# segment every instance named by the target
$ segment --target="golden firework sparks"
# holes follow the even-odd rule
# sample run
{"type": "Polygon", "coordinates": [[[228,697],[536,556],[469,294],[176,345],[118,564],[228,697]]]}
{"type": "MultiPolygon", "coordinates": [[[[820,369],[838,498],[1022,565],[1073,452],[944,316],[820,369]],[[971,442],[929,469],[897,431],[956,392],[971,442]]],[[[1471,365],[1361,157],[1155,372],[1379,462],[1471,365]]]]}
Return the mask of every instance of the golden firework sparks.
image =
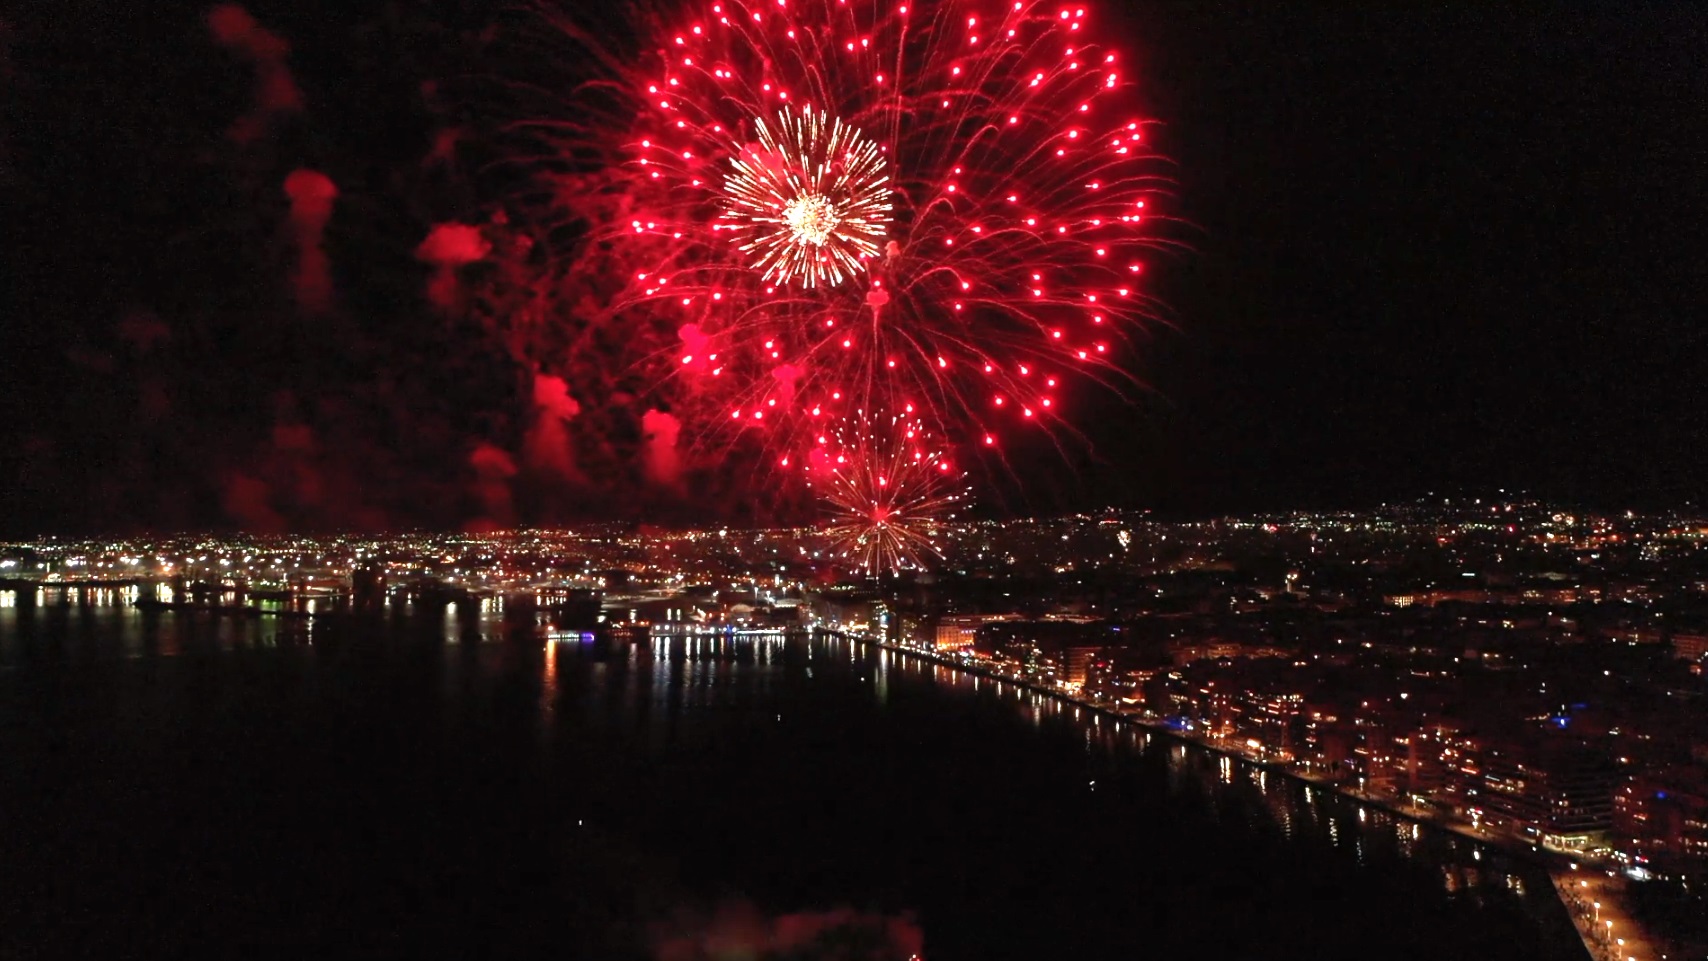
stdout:
{"type": "Polygon", "coordinates": [[[763,117],[755,123],[757,142],[735,153],[722,189],[728,205],[721,218],[743,252],[753,256],[752,267],[773,283],[799,283],[802,287],[835,286],[862,269],[863,260],[877,255],[888,227],[891,204],[884,159],[877,146],[854,127],[806,107],[798,114],[785,107],[770,124],[763,117]]]}

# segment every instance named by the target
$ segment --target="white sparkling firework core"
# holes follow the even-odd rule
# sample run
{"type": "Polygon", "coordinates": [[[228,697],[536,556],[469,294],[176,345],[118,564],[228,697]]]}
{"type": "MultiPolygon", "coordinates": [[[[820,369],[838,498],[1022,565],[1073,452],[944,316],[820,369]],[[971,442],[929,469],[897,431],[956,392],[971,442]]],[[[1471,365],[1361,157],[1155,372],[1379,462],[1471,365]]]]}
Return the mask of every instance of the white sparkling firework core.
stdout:
{"type": "Polygon", "coordinates": [[[784,218],[790,227],[795,242],[822,247],[841,220],[834,206],[825,198],[815,195],[807,195],[795,199],[785,209],[784,218]]]}
{"type": "Polygon", "coordinates": [[[804,287],[833,286],[862,271],[864,259],[876,256],[890,223],[891,191],[882,151],[856,128],[808,108],[797,114],[785,107],[771,123],[762,117],[754,123],[757,143],[736,152],[722,187],[727,206],[721,218],[742,251],[753,257],[752,266],[772,283],[796,282],[804,287]]]}

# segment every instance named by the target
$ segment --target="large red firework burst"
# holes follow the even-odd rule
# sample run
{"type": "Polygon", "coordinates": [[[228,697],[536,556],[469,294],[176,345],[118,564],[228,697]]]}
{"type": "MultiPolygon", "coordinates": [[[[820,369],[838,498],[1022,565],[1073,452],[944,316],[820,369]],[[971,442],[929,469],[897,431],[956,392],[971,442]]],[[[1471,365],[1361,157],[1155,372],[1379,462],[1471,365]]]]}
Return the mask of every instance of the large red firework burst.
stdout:
{"type": "Polygon", "coordinates": [[[626,143],[619,168],[628,214],[609,243],[628,244],[631,284],[618,301],[617,316],[635,323],[668,325],[680,338],[669,364],[701,414],[686,430],[699,438],[762,430],[776,463],[800,465],[826,422],[873,410],[905,411],[961,443],[996,445],[1004,425],[1064,423],[1062,389],[1072,375],[1110,381],[1122,338],[1153,311],[1143,285],[1144,254],[1157,244],[1148,222],[1161,183],[1142,121],[1128,105],[1120,55],[1093,39],[1093,10],[1081,3],[999,0],[692,0],[653,24],[659,49],[641,64],[623,69],[620,87],[634,98],[622,131],[593,131],[626,143]]]}

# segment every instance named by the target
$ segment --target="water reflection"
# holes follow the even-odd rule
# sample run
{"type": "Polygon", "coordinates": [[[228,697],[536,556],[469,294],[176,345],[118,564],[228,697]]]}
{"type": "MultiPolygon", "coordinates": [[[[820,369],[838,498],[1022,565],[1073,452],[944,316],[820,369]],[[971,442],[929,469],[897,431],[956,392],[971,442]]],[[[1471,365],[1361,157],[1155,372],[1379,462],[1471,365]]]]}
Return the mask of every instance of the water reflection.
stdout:
{"type": "MultiPolygon", "coordinates": [[[[1031,765],[1051,776],[1078,807],[1037,811],[1062,843],[1034,864],[1043,872],[1087,847],[1093,831],[1159,835],[1159,851],[1175,836],[1193,839],[1205,861],[1236,876],[1248,864],[1325,863],[1358,878],[1404,879],[1421,910],[1443,910],[1427,898],[1543,920],[1558,911],[1549,886],[1528,867],[1490,849],[1362,805],[1249,762],[1216,754],[1000,680],[975,677],[935,664],[829,637],[685,633],[590,639],[515,633],[495,606],[396,613],[391,620],[232,618],[134,608],[135,593],[105,589],[93,592],[0,592],[0,669],[51,661],[73,665],[154,657],[212,658],[250,650],[297,649],[330,666],[347,650],[420,651],[448,713],[472,713],[511,684],[540,762],[597,755],[600,765],[574,769],[577,783],[591,770],[629,784],[669,789],[647,772],[658,758],[682,758],[696,803],[701,779],[714,782],[726,755],[750,751],[759,778],[732,791],[728,824],[752,811],[765,812],[759,822],[801,830],[796,811],[820,805],[852,815],[920,801],[909,782],[890,781],[890,757],[852,754],[864,764],[843,764],[839,752],[894,725],[903,732],[898,742],[874,740],[884,751],[917,750],[926,760],[916,765],[893,762],[913,779],[944,778],[924,792],[969,791],[940,822],[896,821],[890,830],[921,832],[896,848],[930,863],[929,884],[952,886],[965,853],[953,844],[1027,845],[1040,826],[1019,821],[957,834],[1031,765]],[[836,779],[851,800],[800,792],[775,801],[769,791],[819,789],[817,784],[780,788],[767,774],[775,764],[812,764],[828,757],[821,776],[836,779]],[[958,740],[941,733],[966,721],[958,740]]],[[[671,810],[636,788],[616,793],[612,807],[671,810]]],[[[872,888],[901,883],[884,874],[914,868],[900,860],[873,871],[872,888]]],[[[1041,877],[1029,870],[1003,882],[1030,893],[1041,877]]],[[[1132,872],[1170,874],[1134,860],[1132,872]]]]}
{"type": "Polygon", "coordinates": [[[239,649],[272,647],[304,641],[312,626],[284,623],[274,618],[217,616],[212,614],[138,608],[138,586],[0,589],[0,670],[39,660],[75,663],[203,651],[226,652],[239,649]]]}
{"type": "MultiPolygon", "coordinates": [[[[1220,822],[1239,821],[1243,829],[1272,833],[1287,841],[1340,850],[1356,864],[1371,870],[1396,870],[1407,864],[1433,880],[1431,884],[1446,896],[1486,897],[1493,890],[1517,897],[1529,912],[1551,912],[1556,905],[1545,884],[1525,881],[1539,869],[1475,842],[1362,804],[1235,757],[1214,753],[1145,731],[1122,738],[1118,723],[1060,700],[1004,681],[984,678],[900,656],[900,669],[971,697],[1012,705],[1032,727],[1048,731],[1052,725],[1081,730],[1082,743],[1139,765],[1159,765],[1170,793],[1198,801],[1220,822]]],[[[888,665],[899,656],[887,651],[879,658],[888,665]]]]}
{"type": "MultiPolygon", "coordinates": [[[[1521,896],[1547,887],[1523,882],[1524,869],[1497,852],[1347,800],[1233,757],[1212,754],[1010,683],[968,675],[940,665],[826,636],[811,642],[778,634],[656,633],[627,642],[594,644],[576,635],[543,643],[537,700],[540,731],[548,743],[567,695],[582,697],[579,714],[604,714],[610,724],[657,715],[674,720],[683,712],[728,708],[737,699],[767,693],[788,667],[787,650],[796,649],[806,670],[819,656],[837,657],[870,686],[872,700],[881,708],[891,702],[897,677],[1013,707],[1033,730],[1071,729],[1085,752],[1102,752],[1134,764],[1159,766],[1169,793],[1200,800],[1214,817],[1293,841],[1344,850],[1359,864],[1378,866],[1397,861],[1426,860],[1441,892],[1455,896],[1497,887],[1521,896]],[[562,679],[565,658],[574,658],[592,679],[569,691],[562,679]]],[[[163,657],[314,644],[328,632],[318,618],[234,617],[135,608],[138,588],[0,590],[0,667],[12,668],[35,659],[51,658],[73,663],[108,658],[163,657]]],[[[438,625],[441,638],[481,643],[498,639],[503,611],[489,598],[470,611],[447,605],[438,625]]],[[[669,726],[657,733],[670,740],[669,726]]]]}

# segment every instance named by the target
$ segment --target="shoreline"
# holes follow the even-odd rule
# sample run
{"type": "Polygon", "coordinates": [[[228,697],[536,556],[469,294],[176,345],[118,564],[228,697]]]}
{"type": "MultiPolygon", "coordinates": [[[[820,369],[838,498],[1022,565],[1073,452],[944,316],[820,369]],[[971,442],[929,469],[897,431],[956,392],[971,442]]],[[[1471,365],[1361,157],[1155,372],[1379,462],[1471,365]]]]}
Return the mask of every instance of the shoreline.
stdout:
{"type": "Polygon", "coordinates": [[[1524,846],[1514,841],[1475,833],[1466,827],[1407,810],[1386,800],[1358,793],[1333,782],[1319,780],[1276,761],[1253,757],[1233,747],[1186,734],[1155,720],[1121,712],[1108,706],[1081,700],[1066,693],[1034,682],[980,669],[921,649],[892,644],[856,634],[822,628],[814,628],[849,640],[947,667],[973,676],[1008,684],[1040,694],[1120,723],[1128,723],[1219,756],[1225,756],[1266,770],[1308,786],[1331,792],[1350,801],[1388,813],[1403,820],[1443,830],[1498,853],[1544,867],[1552,867],[1548,861],[1568,856],[1524,846]]]}
{"type": "MultiPolygon", "coordinates": [[[[1599,910],[1593,919],[1577,908],[1579,900],[1568,893],[1572,882],[1585,883],[1579,874],[1586,868],[1568,854],[1521,843],[1515,839],[1487,837],[1465,825],[1408,810],[1386,800],[1358,793],[1335,783],[1319,780],[1278,762],[1253,757],[1233,747],[1180,732],[1160,722],[1075,698],[1066,692],[980,668],[922,649],[889,643],[870,636],[819,627],[810,628],[858,643],[945,667],[973,676],[1013,685],[1120,723],[1129,723],[1201,750],[1256,766],[1309,787],[1321,789],[1359,805],[1384,812],[1399,819],[1450,833],[1457,837],[1546,872],[1558,902],[1577,933],[1587,958],[1593,961],[1627,961],[1655,961],[1663,955],[1627,920],[1625,930],[1630,935],[1628,949],[1639,953],[1614,955],[1608,951],[1602,929],[1596,926],[1599,910]]],[[[1607,913],[1630,917],[1616,901],[1616,890],[1602,890],[1599,896],[1608,901],[1601,906],[1607,913]]]]}

